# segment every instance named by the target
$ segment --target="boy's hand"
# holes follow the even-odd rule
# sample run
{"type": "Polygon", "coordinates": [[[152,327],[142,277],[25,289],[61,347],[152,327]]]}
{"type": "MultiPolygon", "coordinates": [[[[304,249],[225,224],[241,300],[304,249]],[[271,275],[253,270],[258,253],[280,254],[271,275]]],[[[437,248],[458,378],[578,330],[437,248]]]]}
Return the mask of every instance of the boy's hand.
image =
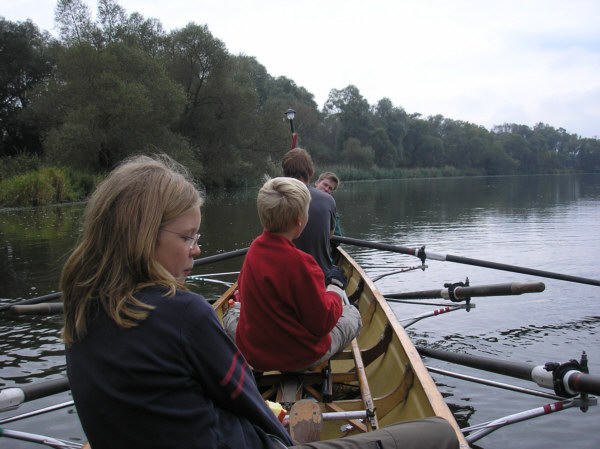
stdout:
{"type": "Polygon", "coordinates": [[[325,277],[325,281],[326,285],[332,284],[335,285],[343,290],[347,287],[348,280],[343,270],[337,266],[333,265],[325,277]]]}

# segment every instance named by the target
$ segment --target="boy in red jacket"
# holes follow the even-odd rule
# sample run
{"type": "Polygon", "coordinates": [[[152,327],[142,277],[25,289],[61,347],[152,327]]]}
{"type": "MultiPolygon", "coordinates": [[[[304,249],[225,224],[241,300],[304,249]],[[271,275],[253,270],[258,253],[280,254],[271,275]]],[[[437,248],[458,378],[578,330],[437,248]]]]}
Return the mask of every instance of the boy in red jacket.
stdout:
{"type": "MultiPolygon", "coordinates": [[[[325,278],[321,269],[312,256],[296,248],[292,240],[301,234],[308,220],[308,208],[311,198],[308,188],[300,181],[293,178],[281,177],[268,180],[260,190],[257,199],[258,214],[264,229],[262,234],[253,241],[246,256],[238,281],[241,300],[240,316],[235,333],[235,342],[252,367],[258,370],[298,371],[314,367],[344,349],[360,331],[362,324],[358,310],[353,305],[343,305],[342,299],[347,280],[342,270],[336,267],[325,278]]],[[[229,333],[234,329],[225,319],[229,333]]]]}

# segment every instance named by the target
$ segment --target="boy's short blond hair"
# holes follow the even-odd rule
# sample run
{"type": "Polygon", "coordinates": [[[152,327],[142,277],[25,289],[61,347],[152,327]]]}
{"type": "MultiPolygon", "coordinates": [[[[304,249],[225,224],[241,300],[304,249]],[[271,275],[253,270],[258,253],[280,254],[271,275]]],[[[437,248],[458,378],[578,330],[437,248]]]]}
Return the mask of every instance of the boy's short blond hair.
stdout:
{"type": "Polygon", "coordinates": [[[298,218],[303,217],[308,213],[308,209],[311,198],[310,193],[305,184],[295,178],[283,177],[279,177],[267,180],[259,191],[257,198],[257,207],[260,220],[264,229],[270,232],[277,233],[285,232],[289,230],[295,225],[298,218]]]}

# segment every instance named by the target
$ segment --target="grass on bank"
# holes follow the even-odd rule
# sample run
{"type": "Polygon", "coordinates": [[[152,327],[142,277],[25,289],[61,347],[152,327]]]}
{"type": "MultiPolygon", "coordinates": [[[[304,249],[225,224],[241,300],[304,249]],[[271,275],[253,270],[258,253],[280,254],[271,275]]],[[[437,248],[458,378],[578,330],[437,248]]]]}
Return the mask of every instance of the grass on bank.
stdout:
{"type": "Polygon", "coordinates": [[[3,158],[3,163],[0,184],[0,206],[11,207],[44,206],[48,204],[61,203],[80,200],[87,197],[95,187],[99,177],[75,172],[68,167],[41,167],[35,158],[29,158],[24,164],[22,159],[20,165],[9,158],[3,158]],[[17,173],[16,164],[21,172],[13,176],[7,176],[7,172],[17,173]]]}
{"type": "MultiPolygon", "coordinates": [[[[103,176],[84,173],[65,167],[49,167],[43,166],[37,157],[25,155],[12,158],[2,158],[3,163],[0,172],[0,206],[11,207],[43,206],[48,204],[83,200],[89,196],[103,176]]],[[[366,180],[397,179],[450,177],[479,175],[483,174],[473,170],[467,171],[452,167],[426,168],[360,168],[339,165],[341,166],[315,166],[315,179],[323,171],[334,171],[343,182],[366,180]]]]}
{"type": "Polygon", "coordinates": [[[407,168],[380,168],[376,167],[368,168],[359,168],[348,166],[339,166],[337,167],[315,167],[315,180],[323,171],[333,171],[339,178],[342,183],[351,181],[370,180],[395,179],[432,178],[468,176],[477,176],[485,174],[475,169],[466,170],[456,168],[451,166],[439,167],[407,168]]]}

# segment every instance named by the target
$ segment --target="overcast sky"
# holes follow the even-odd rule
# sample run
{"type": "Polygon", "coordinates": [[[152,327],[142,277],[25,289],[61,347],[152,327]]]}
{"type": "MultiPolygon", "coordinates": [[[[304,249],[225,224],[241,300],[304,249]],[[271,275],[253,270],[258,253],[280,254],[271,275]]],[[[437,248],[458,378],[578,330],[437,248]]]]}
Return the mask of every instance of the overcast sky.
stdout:
{"type": "MultiPolygon", "coordinates": [[[[600,0],[454,0],[450,1],[412,0],[117,0],[128,14],[137,11],[147,18],[158,18],[167,31],[182,28],[188,23],[207,24],[213,36],[223,41],[230,53],[254,56],[272,76],[286,76],[312,93],[321,109],[331,89],[342,89],[353,83],[372,106],[385,96],[409,114],[420,113],[423,117],[439,114],[451,119],[468,121],[489,128],[506,123],[516,123],[532,126],[540,122],[586,137],[600,138],[600,0]]],[[[13,22],[30,18],[39,28],[56,34],[54,27],[55,0],[2,0],[0,15],[13,22]]],[[[96,0],[86,0],[95,15],[96,0]]]]}

